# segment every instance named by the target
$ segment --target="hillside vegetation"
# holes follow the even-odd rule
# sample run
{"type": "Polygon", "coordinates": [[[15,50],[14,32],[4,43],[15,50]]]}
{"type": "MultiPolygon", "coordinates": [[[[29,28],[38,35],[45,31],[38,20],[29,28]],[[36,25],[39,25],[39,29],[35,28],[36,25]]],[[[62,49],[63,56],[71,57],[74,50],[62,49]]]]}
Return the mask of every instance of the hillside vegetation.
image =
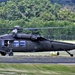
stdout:
{"type": "MultiPolygon", "coordinates": [[[[74,1],[72,0],[68,0],[70,1],[66,2],[63,0],[7,0],[9,1],[0,3],[0,28],[10,28],[16,25],[18,25],[22,27],[52,27],[56,26],[59,27],[63,26],[61,27],[66,26],[74,26],[75,24],[75,10],[74,6],[75,8],[74,1]],[[62,5],[67,4],[64,6],[62,5]]],[[[67,31],[66,33],[68,34],[67,31]]],[[[70,33],[72,34],[71,31],[70,33]]]]}

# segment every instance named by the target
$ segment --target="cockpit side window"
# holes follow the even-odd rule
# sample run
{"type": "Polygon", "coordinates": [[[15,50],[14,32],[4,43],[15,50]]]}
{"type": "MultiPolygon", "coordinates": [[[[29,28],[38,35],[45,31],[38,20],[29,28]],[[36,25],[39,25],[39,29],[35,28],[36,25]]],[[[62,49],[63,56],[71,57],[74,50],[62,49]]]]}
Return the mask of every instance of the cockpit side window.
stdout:
{"type": "Polygon", "coordinates": [[[2,40],[2,46],[7,46],[5,47],[9,46],[9,41],[7,40],[2,40]]]}
{"type": "Polygon", "coordinates": [[[14,45],[15,47],[19,47],[19,41],[14,41],[14,45]]]}

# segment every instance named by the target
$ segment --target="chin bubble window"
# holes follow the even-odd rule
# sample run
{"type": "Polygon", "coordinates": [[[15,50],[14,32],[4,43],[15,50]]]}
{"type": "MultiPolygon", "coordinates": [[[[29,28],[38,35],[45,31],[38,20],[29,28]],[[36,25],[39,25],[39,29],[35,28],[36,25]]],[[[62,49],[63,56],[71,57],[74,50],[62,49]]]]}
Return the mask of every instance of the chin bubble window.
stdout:
{"type": "Polygon", "coordinates": [[[14,45],[15,47],[19,47],[19,41],[14,41],[14,45]]]}

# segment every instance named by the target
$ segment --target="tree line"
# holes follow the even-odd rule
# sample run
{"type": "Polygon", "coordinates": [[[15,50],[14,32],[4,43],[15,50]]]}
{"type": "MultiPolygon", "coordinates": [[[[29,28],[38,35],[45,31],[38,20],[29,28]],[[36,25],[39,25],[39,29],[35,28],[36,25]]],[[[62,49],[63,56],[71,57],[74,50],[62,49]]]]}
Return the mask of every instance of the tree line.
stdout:
{"type": "MultiPolygon", "coordinates": [[[[65,6],[62,6],[61,4],[54,2],[56,3],[52,3],[52,0],[7,0],[9,1],[0,3],[0,28],[5,28],[3,27],[7,28],[11,28],[15,26],[15,25],[19,25],[19,26],[24,28],[27,27],[59,27],[70,26],[74,26],[75,24],[75,12],[74,7],[70,7],[73,8],[72,11],[65,6]]],[[[48,35],[47,34],[50,32],[48,31],[52,32],[49,30],[45,31],[47,32],[43,31],[39,32],[42,34],[48,35]]],[[[65,33],[65,29],[63,29],[65,35],[64,36],[69,34],[69,31],[68,33],[66,32],[70,30],[68,29],[65,33]]],[[[50,33],[51,34],[50,37],[52,34],[56,36],[56,32],[52,33],[54,32],[50,33]]],[[[70,33],[72,36],[73,29],[70,33]]],[[[58,34],[60,35],[63,33],[58,34]]],[[[59,31],[62,32],[62,30],[59,31]]]]}

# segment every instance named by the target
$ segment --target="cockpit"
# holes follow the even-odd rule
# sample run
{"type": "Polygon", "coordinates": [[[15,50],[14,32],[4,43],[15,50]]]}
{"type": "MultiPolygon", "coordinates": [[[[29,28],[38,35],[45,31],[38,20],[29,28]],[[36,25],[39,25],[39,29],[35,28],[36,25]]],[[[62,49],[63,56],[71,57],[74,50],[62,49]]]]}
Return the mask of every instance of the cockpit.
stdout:
{"type": "Polygon", "coordinates": [[[9,40],[2,40],[2,46],[7,46],[5,47],[9,46],[10,42],[9,44],[9,40]]]}

